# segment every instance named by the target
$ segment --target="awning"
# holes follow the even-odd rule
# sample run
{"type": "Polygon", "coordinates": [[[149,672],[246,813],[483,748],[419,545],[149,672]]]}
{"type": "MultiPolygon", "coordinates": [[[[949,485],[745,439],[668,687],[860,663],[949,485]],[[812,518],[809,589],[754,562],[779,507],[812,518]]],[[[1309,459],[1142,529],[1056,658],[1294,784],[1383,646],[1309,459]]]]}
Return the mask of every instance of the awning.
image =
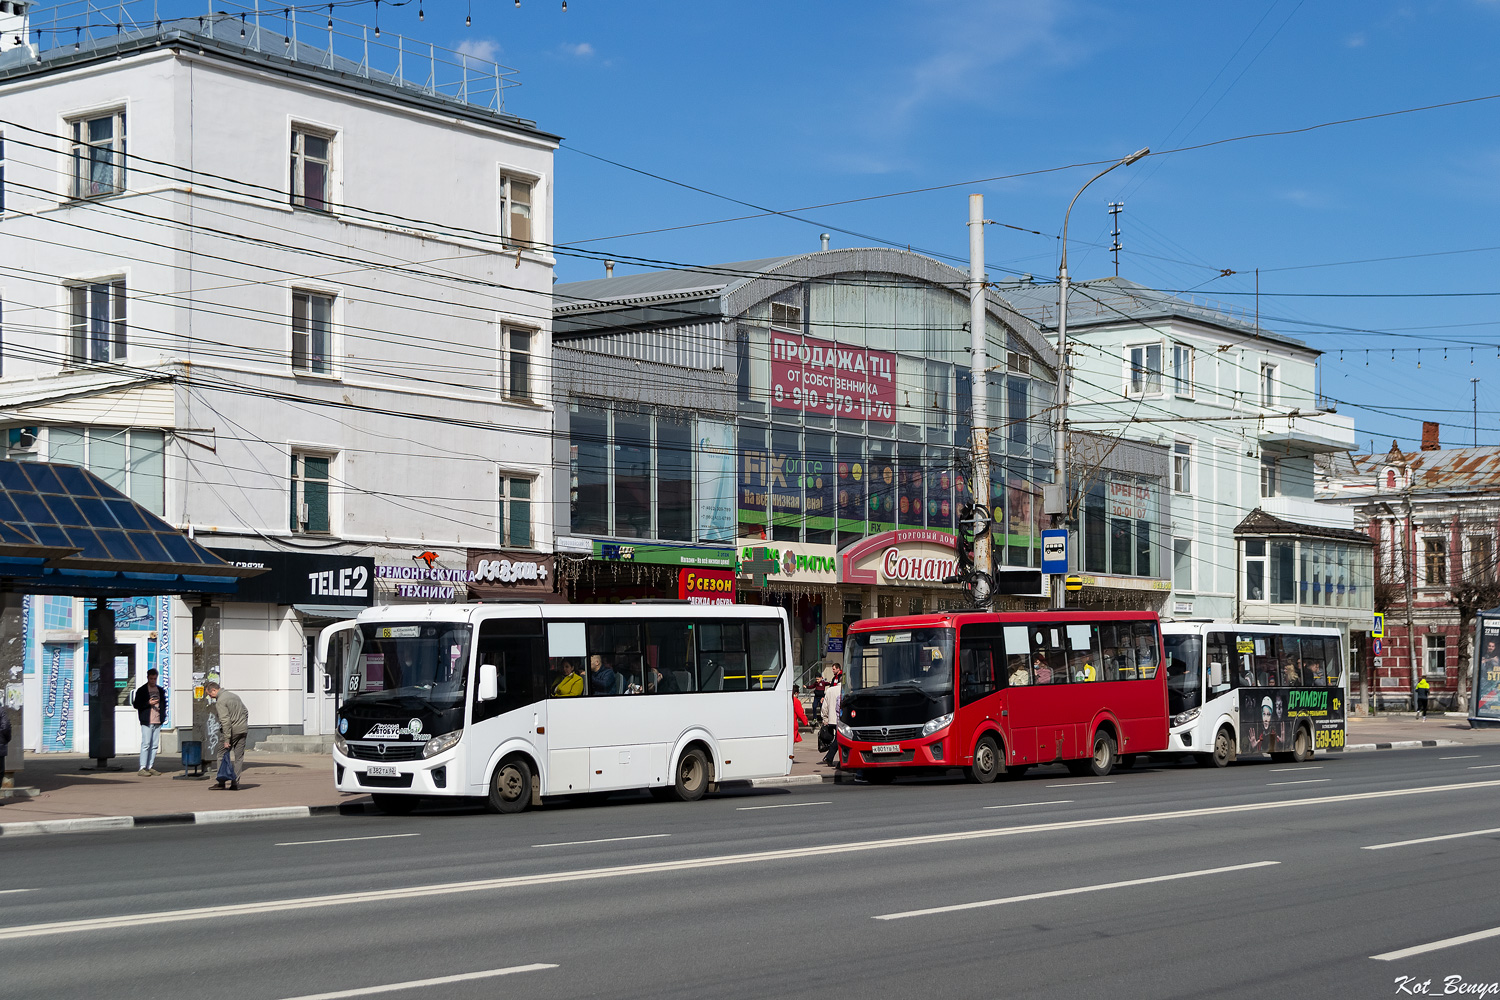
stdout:
{"type": "Polygon", "coordinates": [[[367,608],[359,606],[333,605],[296,604],[292,605],[294,610],[308,617],[341,620],[347,620],[355,618],[361,612],[367,608]]]}

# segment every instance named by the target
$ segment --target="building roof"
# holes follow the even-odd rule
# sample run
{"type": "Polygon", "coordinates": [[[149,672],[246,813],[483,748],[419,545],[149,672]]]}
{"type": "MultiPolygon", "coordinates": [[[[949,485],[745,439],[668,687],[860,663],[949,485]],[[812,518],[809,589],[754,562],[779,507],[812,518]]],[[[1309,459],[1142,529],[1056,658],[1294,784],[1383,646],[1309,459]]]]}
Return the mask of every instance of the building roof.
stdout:
{"type": "Polygon", "coordinates": [[[1370,536],[1358,530],[1338,528],[1293,522],[1270,514],[1257,507],[1248,514],[1234,529],[1234,535],[1290,535],[1326,538],[1373,546],[1374,542],[1370,536]]]}
{"type": "Polygon", "coordinates": [[[802,255],[789,255],[690,268],[654,271],[556,285],[553,290],[556,314],[584,311],[608,304],[638,304],[676,298],[717,296],[771,272],[802,255]]]}
{"type": "MultiPolygon", "coordinates": [[[[516,71],[490,61],[390,33],[371,38],[362,26],[335,20],[333,30],[302,16],[312,8],[261,10],[221,1],[213,14],[159,21],[147,17],[102,28],[97,18],[74,25],[77,12],[60,11],[55,21],[30,20],[29,31],[41,39],[40,45],[20,44],[0,52],[0,85],[22,78],[114,60],[147,51],[182,47],[321,81],[343,88],[369,91],[557,142],[559,137],[538,130],[535,123],[504,111],[504,90],[517,85],[516,71]]],[[[133,4],[118,4],[122,13],[133,4]]]]}
{"type": "MultiPolygon", "coordinates": [[[[1258,327],[1252,319],[1147,287],[1125,278],[1115,276],[1084,282],[1069,283],[1068,329],[1180,319],[1215,327],[1248,338],[1296,348],[1312,354],[1322,353],[1301,340],[1258,327]]],[[[1002,281],[996,285],[997,292],[1044,331],[1056,331],[1059,287],[1055,282],[1037,283],[1025,278],[1020,280],[1002,281]]]]}
{"type": "Polygon", "coordinates": [[[1411,471],[1413,492],[1469,492],[1500,493],[1500,447],[1494,446],[1403,452],[1393,442],[1392,449],[1385,454],[1364,454],[1351,456],[1354,478],[1367,478],[1378,489],[1381,470],[1388,467],[1405,468],[1411,471]]]}

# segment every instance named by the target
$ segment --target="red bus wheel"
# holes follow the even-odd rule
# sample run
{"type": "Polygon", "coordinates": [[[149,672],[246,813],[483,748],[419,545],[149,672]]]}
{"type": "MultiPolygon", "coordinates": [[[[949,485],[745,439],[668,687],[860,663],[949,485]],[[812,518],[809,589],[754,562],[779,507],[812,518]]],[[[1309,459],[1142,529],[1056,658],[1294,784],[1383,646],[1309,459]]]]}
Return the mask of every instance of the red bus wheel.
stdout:
{"type": "Polygon", "coordinates": [[[980,738],[975,745],[973,763],[965,772],[966,779],[973,783],[986,784],[994,782],[1004,769],[1003,759],[998,745],[992,736],[986,735],[980,738]]]}

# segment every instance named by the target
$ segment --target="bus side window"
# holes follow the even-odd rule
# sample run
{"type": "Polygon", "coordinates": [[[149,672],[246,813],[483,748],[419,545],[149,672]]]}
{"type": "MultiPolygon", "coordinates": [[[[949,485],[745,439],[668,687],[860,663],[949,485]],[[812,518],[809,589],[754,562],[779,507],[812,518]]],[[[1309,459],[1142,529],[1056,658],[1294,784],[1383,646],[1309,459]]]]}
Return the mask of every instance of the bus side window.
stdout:
{"type": "Polygon", "coordinates": [[[1102,679],[1110,681],[1122,679],[1121,667],[1124,661],[1117,625],[1113,623],[1102,623],[1098,625],[1102,679]]]}
{"type": "Polygon", "coordinates": [[[1282,660],[1281,677],[1280,683],[1289,687],[1302,687],[1311,683],[1309,655],[1311,652],[1320,663],[1322,657],[1321,638],[1309,643],[1298,636],[1276,636],[1280,643],[1282,660]]]}
{"type": "Polygon", "coordinates": [[[473,684],[474,697],[473,716],[475,722],[495,717],[505,712],[528,705],[537,700],[537,669],[545,660],[546,647],[540,632],[540,622],[501,619],[485,621],[480,625],[476,651],[476,677],[479,664],[495,664],[498,683],[498,697],[492,701],[478,702],[478,683],[473,684]]]}
{"type": "Polygon", "coordinates": [[[960,629],[959,641],[960,645],[959,664],[960,673],[959,704],[971,704],[996,691],[1001,685],[1002,678],[996,676],[994,640],[987,633],[992,630],[981,626],[965,626],[960,629]]]}
{"type": "Polygon", "coordinates": [[[746,690],[747,665],[742,623],[736,622],[700,623],[695,630],[698,635],[700,691],[746,690]]]}
{"type": "Polygon", "coordinates": [[[1067,663],[1062,628],[1056,625],[1034,625],[1029,627],[1031,639],[1031,657],[1032,683],[1040,685],[1067,683],[1067,663]]]}
{"type": "Polygon", "coordinates": [[[1325,640],[1324,636],[1302,636],[1301,641],[1303,657],[1303,675],[1302,684],[1308,686],[1327,686],[1327,678],[1325,640]]]}
{"type": "Polygon", "coordinates": [[[1218,695],[1230,690],[1233,682],[1232,673],[1233,656],[1228,635],[1221,632],[1209,633],[1207,646],[1208,660],[1208,680],[1210,695],[1218,695]]]}
{"type": "Polygon", "coordinates": [[[1096,626],[1090,623],[1073,623],[1065,626],[1067,642],[1070,679],[1074,682],[1092,682],[1101,679],[1099,647],[1096,637],[1096,626]]]}
{"type": "Polygon", "coordinates": [[[661,621],[653,620],[646,623],[646,635],[647,693],[682,693],[696,690],[696,674],[693,636],[694,624],[688,621],[661,621]]]}
{"type": "Polygon", "coordinates": [[[775,688],[783,669],[782,654],[782,634],[780,624],[776,622],[750,622],[747,627],[749,635],[749,685],[752,690],[767,690],[775,688]]]}
{"type": "Polygon", "coordinates": [[[1005,655],[1005,669],[1008,686],[1015,687],[1030,685],[1032,681],[1030,663],[1030,652],[1026,626],[1003,626],[1003,647],[1005,655]]]}
{"type": "Polygon", "coordinates": [[[1255,643],[1256,637],[1250,634],[1241,633],[1236,636],[1235,653],[1235,687],[1258,687],[1254,667],[1255,643]]]}
{"type": "Polygon", "coordinates": [[[1326,686],[1337,687],[1343,683],[1343,666],[1344,662],[1341,637],[1332,636],[1324,636],[1326,686]]]}
{"type": "Polygon", "coordinates": [[[1136,622],[1133,626],[1137,671],[1137,679],[1150,679],[1155,677],[1158,667],[1160,643],[1157,625],[1149,622],[1136,622]]]}

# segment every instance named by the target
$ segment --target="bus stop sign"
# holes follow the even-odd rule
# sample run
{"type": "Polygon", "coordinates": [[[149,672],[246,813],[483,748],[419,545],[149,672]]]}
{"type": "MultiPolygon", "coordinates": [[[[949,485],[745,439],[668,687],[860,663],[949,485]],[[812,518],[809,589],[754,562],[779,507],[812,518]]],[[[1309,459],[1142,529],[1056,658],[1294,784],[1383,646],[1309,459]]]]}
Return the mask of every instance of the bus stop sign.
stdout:
{"type": "Polygon", "coordinates": [[[1068,572],[1068,553],[1067,549],[1068,533],[1066,529],[1049,529],[1042,532],[1042,573],[1049,575],[1062,575],[1068,572]]]}

